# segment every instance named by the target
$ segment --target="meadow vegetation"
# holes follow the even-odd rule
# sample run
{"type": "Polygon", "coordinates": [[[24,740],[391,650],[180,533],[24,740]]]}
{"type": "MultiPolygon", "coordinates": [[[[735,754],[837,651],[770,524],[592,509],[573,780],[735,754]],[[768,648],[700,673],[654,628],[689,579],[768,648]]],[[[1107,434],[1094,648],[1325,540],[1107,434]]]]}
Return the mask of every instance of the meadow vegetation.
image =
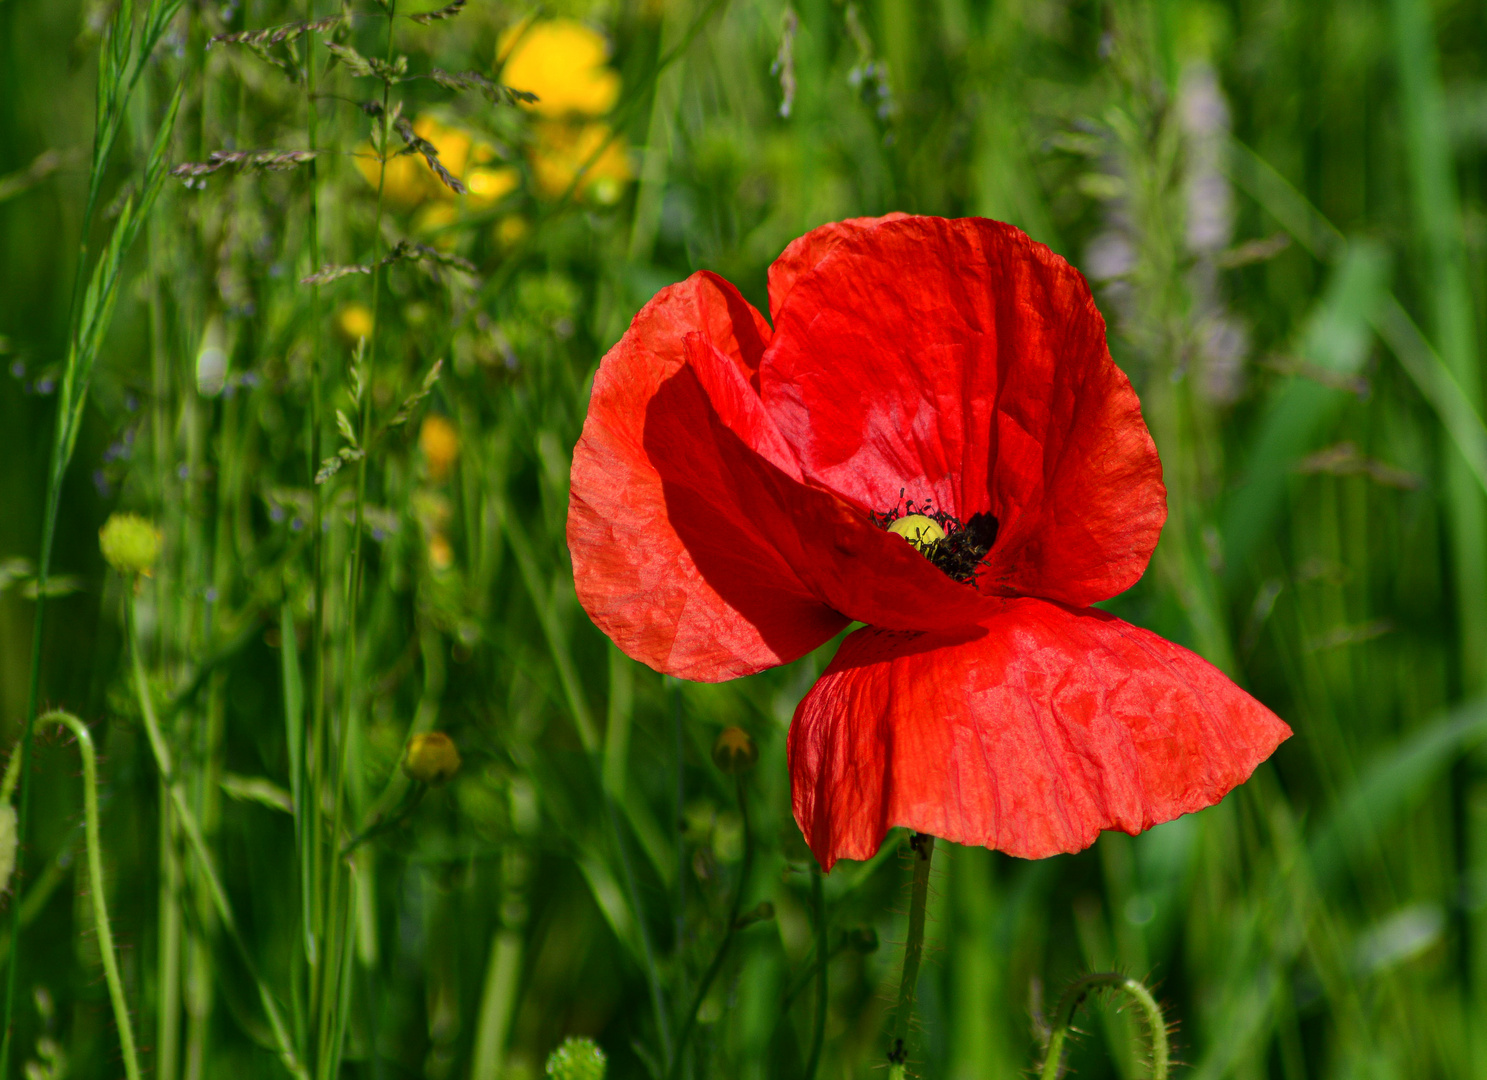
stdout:
{"type": "MultiPolygon", "coordinates": [[[[1201,1080],[1487,1076],[1487,456],[1481,354],[1487,260],[1487,11],[1464,0],[661,0],[347,0],[0,0],[0,733],[11,757],[0,810],[0,856],[19,829],[19,865],[0,917],[6,1077],[536,1078],[565,1036],[592,1037],[619,1078],[863,1078],[884,1067],[911,876],[907,837],[894,833],[876,860],[818,874],[790,814],[784,733],[832,647],[783,669],[716,686],[666,679],[620,655],[577,607],[564,535],[570,458],[598,360],[654,291],[700,268],[720,272],[765,311],[765,269],[788,241],[824,221],[894,211],[1005,219],[1071,260],[1090,280],[1163,457],[1171,515],[1150,571],[1109,609],[1200,652],[1287,719],[1297,734],[1222,804],[1133,837],[1108,832],[1086,853],[1031,862],[941,843],[929,887],[928,941],[909,1053],[912,1074],[954,1080],[1017,1076],[1039,1067],[1060,994],[1087,973],[1120,971],[1151,988],[1173,1027],[1174,1070],[1201,1080]],[[758,764],[725,774],[713,743],[733,725],[753,738],[758,764]]],[[[1085,1078],[1149,1076],[1152,1038],[1144,1012],[1092,984],[1066,1063],[1085,1078]]],[[[556,1074],[598,1079],[594,1055],[572,1043],[556,1074]]]]}

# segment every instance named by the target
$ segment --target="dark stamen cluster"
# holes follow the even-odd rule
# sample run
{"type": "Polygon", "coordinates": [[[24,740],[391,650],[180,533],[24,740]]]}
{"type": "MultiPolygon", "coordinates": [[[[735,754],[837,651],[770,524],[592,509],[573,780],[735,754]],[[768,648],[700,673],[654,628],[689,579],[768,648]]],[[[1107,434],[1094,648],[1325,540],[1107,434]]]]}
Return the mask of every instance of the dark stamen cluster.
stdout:
{"type": "Polygon", "coordinates": [[[924,547],[922,552],[935,566],[958,582],[972,583],[982,561],[995,543],[999,526],[997,519],[988,512],[975,513],[964,523],[947,511],[934,509],[931,501],[927,500],[922,504],[912,499],[904,499],[901,489],[900,503],[886,512],[872,512],[873,521],[881,528],[887,529],[892,523],[905,516],[922,515],[936,522],[945,533],[944,537],[924,547]]]}

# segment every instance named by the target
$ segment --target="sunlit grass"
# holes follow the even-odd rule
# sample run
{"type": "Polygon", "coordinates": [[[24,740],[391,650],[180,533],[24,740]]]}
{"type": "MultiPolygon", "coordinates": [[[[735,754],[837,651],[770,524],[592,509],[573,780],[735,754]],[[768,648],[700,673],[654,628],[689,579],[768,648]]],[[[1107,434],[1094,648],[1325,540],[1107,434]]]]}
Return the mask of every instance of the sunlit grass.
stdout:
{"type": "MultiPolygon", "coordinates": [[[[17,882],[0,925],[0,955],[15,959],[11,1075],[113,1077],[129,1062],[110,1000],[116,981],[130,1009],[142,1072],[159,1076],[536,1077],[565,1036],[592,1036],[614,1076],[800,1077],[817,1043],[815,878],[790,812],[783,740],[792,709],[831,652],[718,687],[671,682],[621,657],[578,608],[564,539],[569,461],[597,360],[656,289],[702,267],[725,274],[763,307],[765,268],[788,241],[823,220],[891,211],[999,216],[1054,247],[1089,276],[1162,453],[1172,514],[1150,573],[1111,609],[1205,654],[1287,719],[1298,734],[1218,808],[1037,864],[939,844],[909,1066],[919,1075],[965,1080],[1026,1074],[1045,1060],[1038,1032],[1077,976],[1114,968],[1151,986],[1171,1023],[1174,1070],[1204,1077],[1480,1076],[1487,1063],[1487,702],[1480,697],[1487,636],[1487,434],[1480,419],[1485,15],[1467,3],[970,3],[611,3],[532,10],[476,0],[426,25],[376,6],[254,47],[208,39],[336,16],[338,6],[257,0],[228,6],[0,4],[0,715],[9,746],[49,707],[81,716],[97,741],[104,904],[91,892],[78,759],[50,722],[37,730],[17,882]],[[113,512],[140,514],[162,538],[149,578],[106,567],[98,531],[113,512]],[[740,786],[713,765],[713,739],[732,724],[754,737],[760,760],[740,786]],[[404,766],[410,736],[451,737],[461,762],[452,780],[404,766]],[[309,151],[176,178],[161,169],[234,151],[309,151]],[[543,109],[502,92],[523,70],[553,82],[543,109]],[[110,916],[119,978],[106,977],[97,912],[110,916]],[[439,181],[421,139],[469,195],[439,181]],[[32,629],[44,611],[34,696],[32,629]],[[732,914],[771,910],[730,932],[732,914]]],[[[912,865],[897,836],[873,864],[843,865],[821,881],[829,962],[817,1077],[879,1076],[897,993],[912,865]]],[[[1066,1058],[1080,1076],[1147,1076],[1148,1020],[1094,995],[1066,1058]]]]}

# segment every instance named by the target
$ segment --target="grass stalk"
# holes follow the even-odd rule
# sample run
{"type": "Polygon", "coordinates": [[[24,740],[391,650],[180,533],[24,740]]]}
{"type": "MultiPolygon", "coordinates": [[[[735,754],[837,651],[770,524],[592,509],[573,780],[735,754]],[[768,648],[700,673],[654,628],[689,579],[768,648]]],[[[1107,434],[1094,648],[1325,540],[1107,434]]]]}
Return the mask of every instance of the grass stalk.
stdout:
{"type": "MultiPolygon", "coordinates": [[[[341,713],[332,799],[332,824],[326,847],[328,874],[324,963],[320,973],[322,982],[316,1056],[317,1076],[324,1080],[338,1075],[345,1021],[344,1013],[350,982],[347,967],[351,961],[350,939],[352,931],[346,853],[341,851],[345,826],[346,778],[357,707],[359,604],[363,571],[364,525],[381,294],[386,268],[382,266],[382,235],[388,150],[392,132],[390,106],[391,82],[384,79],[380,122],[378,192],[372,240],[372,331],[360,363],[358,437],[364,451],[357,463],[353,512],[350,561],[346,581],[341,713]]],[[[393,61],[397,0],[392,0],[387,9],[386,62],[393,61]]]]}
{"type": "MultiPolygon", "coordinates": [[[[316,906],[319,890],[322,803],[318,795],[322,788],[321,764],[325,754],[325,603],[324,488],[313,481],[323,456],[322,437],[324,418],[323,320],[321,287],[317,284],[311,287],[312,345],[307,471],[312,493],[312,590],[309,754],[299,754],[297,782],[302,792],[312,793],[296,807],[296,832],[299,860],[303,952],[312,985],[318,968],[320,923],[316,906]]],[[[307,237],[312,273],[321,266],[318,159],[312,157],[307,164],[308,201],[307,237]]],[[[315,32],[306,36],[305,68],[307,147],[314,154],[319,145],[316,93],[315,32]]],[[[306,20],[315,19],[315,0],[306,0],[306,20]]]]}
{"type": "Polygon", "coordinates": [[[753,862],[755,842],[751,826],[743,774],[736,774],[736,790],[744,834],[744,847],[739,879],[732,900],[724,933],[712,960],[697,987],[685,1016],[667,1074],[667,1080],[678,1080],[685,1068],[686,1052],[695,1029],[701,1007],[713,983],[720,972],[739,930],[742,899],[747,886],[753,862]]]}
{"type": "Polygon", "coordinates": [[[144,722],[147,737],[161,782],[166,786],[175,818],[194,856],[202,886],[222,928],[227,934],[255,985],[282,1064],[298,1080],[308,1080],[309,1074],[300,1062],[289,1030],[282,1018],[271,991],[258,973],[256,965],[238,926],[230,901],[216,871],[208,846],[174,767],[174,760],[160,727],[143,662],[132,591],[126,599],[126,635],[135,692],[144,722]]]}
{"type": "MultiPolygon", "coordinates": [[[[178,87],[152,147],[141,199],[127,201],[107,246],[90,276],[88,268],[89,235],[109,153],[123,119],[129,98],[150,54],[181,0],[152,0],[145,17],[138,54],[134,52],[133,4],[127,1],[116,10],[101,51],[93,152],[74,275],[68,325],[68,353],[64,367],[47,473],[32,630],[32,647],[19,760],[20,779],[15,880],[21,882],[31,799],[30,760],[39,705],[46,603],[63,481],[76,441],[94,360],[111,317],[124,255],[148,214],[163,178],[164,157],[182,96],[178,87]]],[[[11,909],[11,949],[7,967],[3,1024],[0,1046],[0,1077],[8,1076],[19,949],[18,909],[11,909]]]]}

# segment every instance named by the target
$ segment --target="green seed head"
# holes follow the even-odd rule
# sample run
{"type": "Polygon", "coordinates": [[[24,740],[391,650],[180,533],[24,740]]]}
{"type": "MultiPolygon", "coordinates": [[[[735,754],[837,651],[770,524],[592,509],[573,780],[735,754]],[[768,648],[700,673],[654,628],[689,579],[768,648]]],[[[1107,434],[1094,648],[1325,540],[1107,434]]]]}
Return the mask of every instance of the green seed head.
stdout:
{"type": "Polygon", "coordinates": [[[151,521],[134,514],[122,513],[111,515],[100,532],[100,546],[104,557],[109,564],[121,573],[130,574],[140,573],[148,575],[158,556],[162,536],[151,521]]]}
{"type": "Polygon", "coordinates": [[[574,1037],[570,1036],[548,1057],[545,1070],[547,1075],[555,1080],[604,1080],[607,1070],[607,1057],[593,1040],[586,1037],[574,1037]]]}
{"type": "Polygon", "coordinates": [[[920,514],[910,514],[893,521],[888,527],[888,531],[902,537],[921,551],[946,536],[944,529],[930,517],[920,514]]]}

